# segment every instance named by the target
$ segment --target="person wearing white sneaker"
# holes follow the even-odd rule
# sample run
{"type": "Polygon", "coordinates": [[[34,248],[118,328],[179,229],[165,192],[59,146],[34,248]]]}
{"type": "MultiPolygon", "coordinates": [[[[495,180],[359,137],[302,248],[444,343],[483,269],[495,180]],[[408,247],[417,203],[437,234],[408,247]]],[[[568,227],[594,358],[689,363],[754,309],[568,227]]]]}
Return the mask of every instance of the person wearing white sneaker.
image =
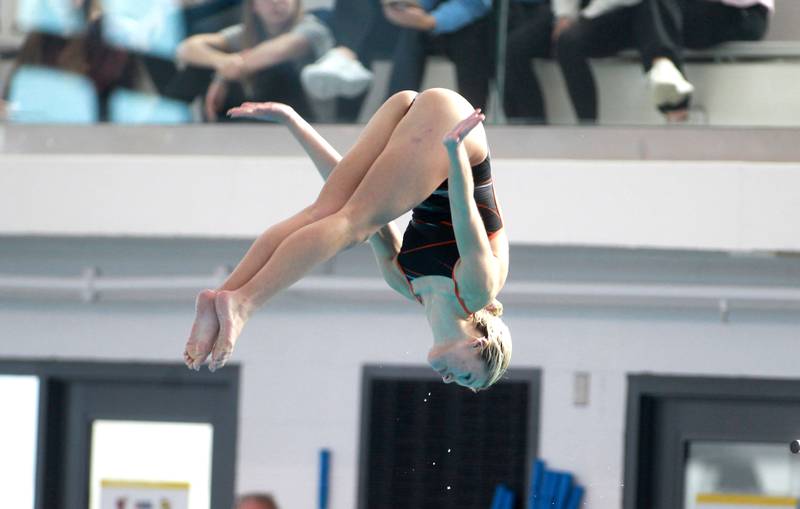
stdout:
{"type": "Polygon", "coordinates": [[[301,81],[305,90],[311,97],[321,100],[327,100],[337,97],[355,98],[365,92],[372,82],[373,74],[360,63],[356,54],[350,49],[344,46],[339,46],[330,50],[314,63],[306,66],[301,72],[301,81]]]}
{"type": "Polygon", "coordinates": [[[393,56],[393,65],[388,91],[389,95],[404,90],[421,88],[423,80],[427,56],[432,53],[443,53],[454,63],[458,91],[474,105],[484,110],[487,106],[490,80],[494,72],[494,47],[492,5],[491,0],[446,0],[388,1],[384,1],[384,14],[390,22],[401,28],[393,56]]]}
{"type": "Polygon", "coordinates": [[[372,62],[378,59],[389,59],[395,46],[398,32],[398,28],[390,23],[383,15],[380,0],[334,0],[332,12],[324,18],[332,30],[337,46],[330,50],[315,62],[306,67],[301,73],[301,82],[308,95],[316,99],[325,100],[336,98],[336,119],[340,122],[355,122],[358,118],[371,83],[373,75],[370,69],[372,62]]]}
{"type": "Polygon", "coordinates": [[[663,57],[659,57],[653,60],[653,64],[647,75],[651,87],[653,103],[658,107],[673,105],[683,105],[694,91],[694,86],[686,80],[681,72],[670,59],[663,57]]]}
{"type": "Polygon", "coordinates": [[[729,40],[759,40],[765,33],[769,14],[774,8],[774,0],[591,0],[579,15],[576,11],[578,0],[554,0],[554,10],[558,18],[557,24],[565,23],[556,40],[556,53],[578,118],[583,122],[594,123],[598,117],[596,88],[588,59],[594,57],[611,56],[624,49],[635,48],[640,52],[651,89],[654,105],[671,120],[685,120],[694,88],[682,73],[682,52],[684,47],[695,49],[706,48],[729,40]]]}
{"type": "Polygon", "coordinates": [[[205,107],[206,119],[216,120],[218,113],[248,98],[258,100],[273,99],[288,103],[309,116],[311,112],[300,84],[300,68],[309,57],[314,58],[322,54],[333,46],[333,36],[330,29],[312,14],[304,13],[300,0],[245,0],[243,4],[243,22],[216,33],[194,35],[183,41],[177,49],[178,60],[190,66],[186,72],[201,76],[198,67],[216,72],[213,82],[186,79],[184,88],[169,95],[175,98],[191,101],[207,85],[205,107]]]}
{"type": "Polygon", "coordinates": [[[654,104],[672,121],[679,121],[688,119],[688,107],[694,88],[686,79],[681,71],[683,48],[704,49],[732,40],[760,40],[766,33],[770,14],[774,9],[774,0],[642,0],[639,15],[648,26],[660,27],[649,40],[649,46],[642,50],[655,57],[648,77],[652,88],[654,104]]]}

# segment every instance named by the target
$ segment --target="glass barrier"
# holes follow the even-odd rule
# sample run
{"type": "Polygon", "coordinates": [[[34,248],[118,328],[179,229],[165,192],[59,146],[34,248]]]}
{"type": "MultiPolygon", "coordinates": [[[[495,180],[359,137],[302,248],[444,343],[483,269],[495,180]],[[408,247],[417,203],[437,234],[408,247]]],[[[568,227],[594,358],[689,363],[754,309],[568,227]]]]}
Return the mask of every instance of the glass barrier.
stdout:
{"type": "MultiPolygon", "coordinates": [[[[800,79],[800,37],[795,28],[800,18],[800,3],[790,0],[754,0],[745,6],[706,0],[685,3],[679,15],[654,7],[656,0],[620,3],[588,1],[583,9],[560,12],[562,2],[539,0],[387,2],[356,0],[318,1],[280,0],[15,0],[17,44],[4,43],[5,63],[11,68],[3,86],[9,122],[111,121],[167,122],[224,122],[226,110],[245,101],[275,101],[287,103],[305,117],[318,122],[363,122],[395,91],[439,86],[458,90],[471,103],[487,112],[487,122],[529,125],[565,124],[604,125],[706,125],[793,126],[799,123],[800,96],[792,85],[800,79]],[[49,85],[77,88],[72,74],[82,74],[96,90],[98,113],[55,112],[31,105],[32,98],[48,104],[37,84],[23,97],[11,94],[18,74],[40,66],[65,75],[34,75],[49,85]],[[118,115],[108,112],[134,96],[114,94],[120,89],[156,99],[146,101],[147,113],[118,115]]],[[[78,107],[62,101],[62,108],[73,109],[78,107]]]]}
{"type": "Polygon", "coordinates": [[[796,507],[800,496],[800,457],[788,454],[786,444],[777,443],[708,442],[696,441],[690,443],[688,460],[685,472],[685,509],[699,509],[711,507],[759,507],[763,506],[796,507]],[[786,505],[781,505],[781,500],[786,501],[786,505]]]}

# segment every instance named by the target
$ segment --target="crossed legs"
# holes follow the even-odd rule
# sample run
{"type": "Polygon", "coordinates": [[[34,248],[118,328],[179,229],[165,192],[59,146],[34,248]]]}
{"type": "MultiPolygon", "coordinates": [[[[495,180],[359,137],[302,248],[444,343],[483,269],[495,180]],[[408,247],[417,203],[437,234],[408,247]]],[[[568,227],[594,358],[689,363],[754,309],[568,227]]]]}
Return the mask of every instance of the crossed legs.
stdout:
{"type": "Polygon", "coordinates": [[[292,233],[339,210],[350,197],[368,170],[386,146],[396,126],[406,113],[416,94],[412,92],[401,92],[388,99],[374,115],[350,151],[342,159],[330,175],[314,203],[304,208],[294,215],[270,227],[259,236],[227,279],[217,290],[205,290],[198,295],[196,303],[196,317],[184,353],[184,360],[190,368],[198,370],[211,352],[219,333],[220,318],[217,312],[217,299],[221,292],[238,290],[252,279],[266,264],[280,244],[292,233]]]}

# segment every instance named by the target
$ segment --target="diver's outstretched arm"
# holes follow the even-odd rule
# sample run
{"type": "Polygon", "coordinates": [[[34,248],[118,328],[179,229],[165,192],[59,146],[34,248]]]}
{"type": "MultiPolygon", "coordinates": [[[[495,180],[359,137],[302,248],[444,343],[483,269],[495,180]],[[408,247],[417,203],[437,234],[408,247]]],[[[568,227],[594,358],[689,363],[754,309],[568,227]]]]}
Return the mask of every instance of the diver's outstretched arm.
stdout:
{"type": "Polygon", "coordinates": [[[501,264],[494,254],[483,222],[474,198],[474,185],[469,158],[462,142],[470,132],[483,121],[484,115],[476,109],[472,114],[457,124],[445,137],[443,141],[449,157],[448,188],[453,226],[460,258],[454,273],[462,297],[471,309],[479,309],[490,303],[500,290],[502,283],[501,264]]]}
{"type": "Polygon", "coordinates": [[[338,151],[334,148],[300,115],[290,106],[282,103],[274,102],[265,102],[261,103],[245,102],[240,106],[229,110],[228,115],[232,117],[246,117],[259,118],[280,123],[286,126],[311,159],[320,175],[325,180],[342,158],[338,151]]]}

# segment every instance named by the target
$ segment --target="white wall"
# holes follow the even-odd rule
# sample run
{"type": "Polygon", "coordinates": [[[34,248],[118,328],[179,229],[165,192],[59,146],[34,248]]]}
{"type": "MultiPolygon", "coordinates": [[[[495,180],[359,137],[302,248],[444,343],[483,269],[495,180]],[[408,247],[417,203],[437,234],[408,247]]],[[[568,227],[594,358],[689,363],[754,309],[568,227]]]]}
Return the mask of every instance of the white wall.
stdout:
{"type": "MultiPolygon", "coordinates": [[[[653,161],[585,161],[510,159],[493,159],[498,195],[509,221],[509,236],[512,243],[742,251],[800,251],[800,230],[790,218],[800,217],[800,163],[653,161]]],[[[230,157],[162,155],[11,155],[0,159],[0,234],[33,235],[129,235],[152,236],[248,237],[258,235],[266,225],[276,223],[313,201],[322,183],[309,161],[301,157],[230,157]]]]}
{"type": "MultiPolygon", "coordinates": [[[[626,373],[641,372],[797,377],[796,355],[800,316],[777,318],[733,314],[730,323],[721,323],[715,313],[660,310],[642,313],[580,309],[518,307],[507,310],[507,320],[515,336],[513,367],[533,366],[543,368],[543,381],[540,455],[555,467],[573,470],[588,488],[588,507],[612,508],[621,506],[626,373]],[[572,406],[572,377],[575,370],[591,372],[591,401],[588,407],[572,406]]],[[[317,478],[317,450],[324,446],[333,450],[332,509],[349,509],[355,506],[360,405],[360,370],[363,363],[422,364],[430,341],[425,320],[414,304],[399,301],[374,307],[365,303],[346,306],[303,300],[282,301],[258,314],[248,325],[234,356],[242,365],[237,490],[274,489],[284,507],[314,507],[317,478]]],[[[177,305],[73,304],[20,303],[0,305],[0,321],[3,325],[0,357],[113,360],[178,361],[193,314],[191,302],[177,305]]]]}

